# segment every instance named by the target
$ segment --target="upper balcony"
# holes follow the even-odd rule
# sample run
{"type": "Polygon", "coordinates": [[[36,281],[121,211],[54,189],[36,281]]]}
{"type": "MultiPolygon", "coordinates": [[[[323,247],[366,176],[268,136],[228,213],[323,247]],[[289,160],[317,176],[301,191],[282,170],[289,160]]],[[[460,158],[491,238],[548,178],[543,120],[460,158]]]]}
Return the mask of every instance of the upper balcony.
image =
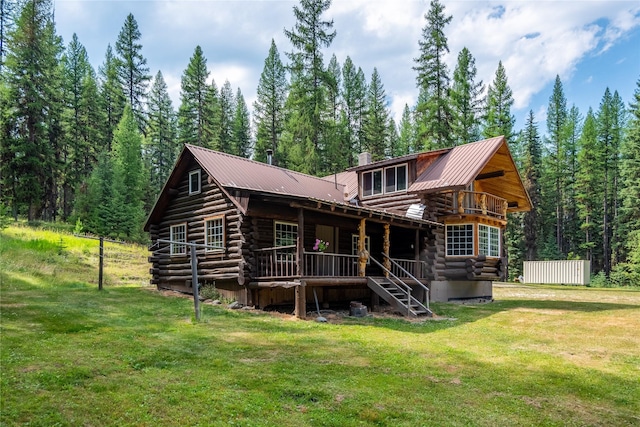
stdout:
{"type": "Polygon", "coordinates": [[[469,214],[482,215],[502,220],[507,220],[507,211],[508,205],[507,200],[488,193],[467,191],[457,191],[453,192],[442,193],[446,201],[445,206],[446,214],[469,214]]]}

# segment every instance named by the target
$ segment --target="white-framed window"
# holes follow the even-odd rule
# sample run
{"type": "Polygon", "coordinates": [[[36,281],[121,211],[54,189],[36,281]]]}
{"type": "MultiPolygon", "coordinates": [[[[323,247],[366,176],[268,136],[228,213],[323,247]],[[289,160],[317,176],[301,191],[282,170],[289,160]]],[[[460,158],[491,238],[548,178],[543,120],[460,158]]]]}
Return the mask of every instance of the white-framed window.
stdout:
{"type": "Polygon", "coordinates": [[[479,224],[478,227],[479,250],[479,254],[483,254],[489,257],[500,257],[500,230],[499,228],[482,224],[479,224]]]}
{"type": "MultiPolygon", "coordinates": [[[[359,255],[359,234],[352,234],[352,255],[359,255]]],[[[369,236],[365,236],[365,248],[368,253],[371,254],[370,247],[370,238],[369,236]]],[[[371,263],[369,262],[371,261],[367,260],[367,264],[371,263]]]]}
{"type": "Polygon", "coordinates": [[[455,225],[446,225],[446,250],[447,256],[470,256],[474,255],[474,224],[455,224],[455,225]]]}
{"type": "Polygon", "coordinates": [[[297,239],[298,227],[296,223],[284,222],[275,221],[274,224],[274,247],[278,247],[296,245],[297,243],[297,239]]]}
{"type": "Polygon", "coordinates": [[[394,192],[403,191],[407,189],[407,164],[397,166],[385,168],[385,193],[390,193],[394,192]]]}
{"type": "Polygon", "coordinates": [[[170,245],[170,255],[186,255],[187,251],[186,249],[186,245],[177,242],[187,242],[187,226],[185,222],[181,224],[177,224],[170,227],[170,239],[172,242],[170,245]]]}
{"type": "Polygon", "coordinates": [[[207,245],[206,252],[217,252],[223,250],[225,246],[225,226],[224,215],[214,217],[205,219],[205,244],[207,245]]]}
{"type": "Polygon", "coordinates": [[[383,169],[379,169],[362,173],[362,191],[363,197],[371,196],[380,194],[397,192],[406,190],[408,185],[407,170],[407,164],[387,167],[383,169]]]}
{"type": "Polygon", "coordinates": [[[202,170],[199,169],[189,172],[189,195],[196,194],[200,193],[201,191],[201,171],[202,170]]]}
{"type": "Polygon", "coordinates": [[[383,190],[383,170],[381,169],[363,173],[362,178],[363,196],[369,196],[373,195],[382,194],[383,190]]]}

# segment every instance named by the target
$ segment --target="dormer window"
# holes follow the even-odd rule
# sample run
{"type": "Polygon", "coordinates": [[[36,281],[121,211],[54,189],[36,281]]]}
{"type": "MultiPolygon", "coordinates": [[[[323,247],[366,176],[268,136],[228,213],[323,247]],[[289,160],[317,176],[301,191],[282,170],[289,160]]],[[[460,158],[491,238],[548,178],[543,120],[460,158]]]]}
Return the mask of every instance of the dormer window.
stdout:
{"type": "Polygon", "coordinates": [[[385,193],[389,193],[394,192],[403,191],[407,189],[407,165],[405,164],[403,165],[385,168],[385,193]]]}
{"type": "Polygon", "coordinates": [[[396,166],[392,166],[362,173],[362,193],[363,197],[372,196],[387,193],[392,193],[407,190],[407,165],[405,164],[396,166]]]}
{"type": "Polygon", "coordinates": [[[189,174],[189,195],[196,194],[200,193],[201,189],[201,173],[200,169],[196,169],[198,170],[191,171],[189,174]]]}
{"type": "Polygon", "coordinates": [[[362,174],[362,178],[363,196],[369,196],[373,195],[382,194],[383,185],[382,182],[382,169],[378,169],[370,172],[366,172],[362,174]]]}

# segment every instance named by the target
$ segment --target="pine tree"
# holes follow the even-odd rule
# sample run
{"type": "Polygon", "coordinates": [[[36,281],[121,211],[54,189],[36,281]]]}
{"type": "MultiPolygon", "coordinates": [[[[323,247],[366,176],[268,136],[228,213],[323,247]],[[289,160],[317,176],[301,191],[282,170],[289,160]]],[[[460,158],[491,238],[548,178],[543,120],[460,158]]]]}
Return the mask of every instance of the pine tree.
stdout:
{"type": "Polygon", "coordinates": [[[6,55],[8,36],[9,32],[15,27],[15,15],[17,11],[18,2],[14,0],[0,0],[0,73],[2,73],[6,55]]]}
{"type": "Polygon", "coordinates": [[[142,137],[138,130],[138,124],[130,107],[127,104],[119,125],[114,134],[112,156],[113,178],[112,191],[113,197],[110,204],[110,210],[112,217],[110,236],[137,241],[141,240],[143,234],[142,227],[144,219],[143,200],[145,174],[142,157],[142,137]]]}
{"type": "Polygon", "coordinates": [[[113,192],[114,172],[110,155],[106,152],[99,153],[96,165],[85,183],[79,187],[74,207],[74,217],[82,222],[85,230],[95,234],[105,236],[111,234],[112,227],[113,192]]]}
{"type": "Polygon", "coordinates": [[[236,106],[236,102],[230,82],[227,80],[222,87],[220,92],[219,103],[220,108],[219,141],[218,150],[227,153],[231,153],[233,149],[233,124],[236,106]]]}
{"type": "Polygon", "coordinates": [[[326,164],[324,169],[328,172],[335,172],[345,170],[348,166],[348,158],[353,155],[348,149],[347,128],[344,104],[341,94],[342,86],[342,75],[341,68],[336,56],[333,54],[327,68],[327,93],[328,107],[326,117],[326,127],[325,138],[326,142],[325,153],[326,164]]]}
{"type": "Polygon", "coordinates": [[[597,114],[598,132],[598,141],[601,147],[603,154],[602,162],[604,183],[602,232],[603,236],[603,268],[604,274],[608,278],[611,271],[613,258],[613,247],[612,242],[614,225],[618,201],[617,198],[618,162],[619,156],[619,146],[621,139],[620,114],[621,102],[616,92],[615,97],[607,87],[597,114]]]}
{"type": "Polygon", "coordinates": [[[584,234],[580,247],[584,252],[585,258],[591,262],[592,273],[599,271],[602,267],[602,235],[601,231],[602,223],[602,213],[604,190],[603,157],[604,151],[598,140],[597,120],[592,109],[589,109],[583,125],[582,133],[579,141],[578,164],[578,171],[576,177],[576,200],[578,207],[578,213],[581,220],[581,229],[584,234]]]}
{"type": "Polygon", "coordinates": [[[179,135],[181,143],[213,148],[213,143],[211,136],[213,132],[211,120],[213,113],[211,104],[207,94],[210,89],[207,82],[210,73],[207,68],[207,61],[203,54],[201,47],[197,46],[181,79],[181,103],[178,114],[179,135]]]}
{"type": "Polygon", "coordinates": [[[364,124],[364,131],[367,151],[370,153],[374,161],[381,160],[385,158],[387,151],[386,147],[389,115],[387,108],[386,94],[376,67],[372,72],[371,81],[367,92],[366,105],[366,112],[364,124]]]}
{"type": "Polygon", "coordinates": [[[231,153],[237,156],[248,158],[251,153],[252,144],[251,133],[251,120],[249,111],[241,91],[238,87],[235,98],[235,109],[232,126],[233,143],[231,149],[231,153]]]}
{"type": "Polygon", "coordinates": [[[267,162],[267,150],[271,149],[274,155],[273,164],[278,165],[280,161],[278,149],[284,126],[284,108],[287,92],[286,72],[281,60],[275,43],[272,38],[271,46],[262,71],[257,90],[257,98],[254,104],[254,120],[256,131],[256,139],[254,159],[258,161],[267,162]]]}
{"type": "Polygon", "coordinates": [[[62,48],[60,38],[56,35],[51,12],[51,3],[47,0],[33,0],[24,4],[15,27],[7,37],[7,54],[3,76],[8,110],[3,112],[4,129],[2,153],[3,167],[2,176],[3,198],[10,200],[15,213],[27,213],[28,219],[55,219],[57,212],[58,182],[60,178],[60,162],[61,130],[60,121],[61,77],[58,63],[62,48]]]}
{"type": "Polygon", "coordinates": [[[475,65],[475,59],[466,47],[458,54],[458,61],[453,76],[453,81],[450,93],[452,116],[452,130],[453,134],[452,141],[454,145],[459,145],[479,140],[480,134],[481,115],[484,104],[483,94],[484,90],[484,86],[482,81],[476,83],[477,69],[475,65]]]}
{"type": "Polygon", "coordinates": [[[511,108],[514,102],[511,88],[509,87],[505,70],[500,60],[493,83],[489,85],[487,93],[487,100],[484,129],[482,133],[485,138],[490,138],[502,135],[513,145],[515,117],[511,114],[511,108]]]}
{"type": "Polygon", "coordinates": [[[619,234],[622,245],[620,261],[617,270],[622,272],[622,284],[632,285],[640,283],[640,203],[637,203],[640,199],[640,78],[634,94],[634,102],[629,103],[629,111],[631,115],[630,123],[621,148],[621,155],[620,174],[621,184],[620,196],[622,200],[618,224],[619,234]]]}
{"type": "Polygon", "coordinates": [[[572,256],[578,252],[581,237],[580,228],[580,220],[577,212],[575,200],[576,196],[576,178],[578,166],[577,160],[580,135],[582,130],[582,117],[577,107],[575,105],[569,110],[563,131],[563,139],[565,143],[565,149],[566,159],[565,166],[563,212],[564,210],[564,237],[567,254],[572,256]]]}
{"type": "Polygon", "coordinates": [[[102,108],[106,116],[106,121],[103,128],[104,139],[106,143],[103,149],[107,152],[111,152],[111,143],[113,138],[113,134],[122,116],[126,100],[122,87],[118,80],[118,62],[113,52],[112,46],[108,44],[104,62],[99,69],[100,97],[102,108]]]}
{"type": "Polygon", "coordinates": [[[566,101],[559,76],[556,76],[553,92],[549,100],[547,120],[547,126],[549,141],[549,156],[545,157],[549,164],[547,168],[550,173],[550,178],[553,183],[553,191],[549,196],[555,201],[554,205],[555,219],[555,234],[557,250],[562,254],[566,254],[563,236],[564,234],[564,206],[563,202],[565,198],[564,190],[565,190],[564,174],[567,161],[566,156],[565,144],[563,132],[568,114],[566,106],[566,101]]]}
{"type": "Polygon", "coordinates": [[[119,34],[115,46],[118,56],[117,60],[118,68],[118,79],[127,100],[132,109],[136,121],[141,132],[146,131],[146,124],[145,109],[147,93],[147,88],[151,79],[146,58],[141,54],[142,46],[139,42],[141,34],[134,16],[130,13],[127,17],[119,34]]]}
{"type": "Polygon", "coordinates": [[[362,124],[364,115],[366,94],[367,87],[364,75],[361,69],[356,69],[350,57],[347,57],[342,68],[342,95],[344,111],[343,121],[344,123],[344,142],[345,159],[347,162],[347,167],[351,167],[355,165],[355,155],[361,153],[364,149],[362,134],[362,124]]]}
{"type": "Polygon", "coordinates": [[[170,173],[179,151],[177,141],[177,125],[176,114],[162,73],[158,71],[153,82],[149,95],[148,106],[149,119],[148,121],[147,138],[145,139],[144,156],[146,167],[149,173],[149,182],[150,194],[147,201],[148,207],[153,202],[159,193],[170,173]]]}
{"type": "Polygon", "coordinates": [[[523,222],[524,226],[524,246],[525,248],[524,259],[530,261],[538,259],[538,249],[542,242],[540,241],[543,235],[542,230],[540,206],[541,196],[540,182],[542,155],[542,147],[536,123],[534,121],[534,116],[533,111],[530,111],[525,128],[522,134],[522,140],[524,148],[523,169],[523,177],[524,185],[530,197],[532,204],[532,209],[524,214],[523,222]]]}
{"type": "Polygon", "coordinates": [[[423,142],[425,147],[444,148],[452,146],[452,115],[449,100],[449,77],[445,57],[449,51],[447,39],[444,30],[447,24],[451,22],[453,16],[445,16],[444,12],[445,6],[438,0],[431,0],[429,12],[424,16],[427,22],[422,31],[422,38],[419,42],[420,56],[414,60],[417,65],[413,68],[418,72],[417,79],[417,85],[421,95],[416,109],[419,137],[423,142]]]}
{"type": "Polygon", "coordinates": [[[90,68],[82,86],[82,93],[80,105],[80,120],[82,127],[82,137],[84,140],[84,145],[89,148],[83,155],[83,176],[86,177],[91,172],[97,161],[98,154],[103,151],[106,144],[106,137],[103,131],[103,127],[106,120],[106,116],[101,106],[99,90],[96,76],[93,68],[90,68]]]}
{"type": "Polygon", "coordinates": [[[336,34],[332,29],[333,21],[322,21],[322,14],[330,8],[331,0],[301,0],[300,5],[293,8],[296,21],[294,29],[284,31],[293,48],[287,55],[290,61],[289,68],[291,75],[291,87],[287,101],[288,117],[286,128],[288,135],[286,140],[287,144],[289,167],[309,174],[323,174],[328,168],[321,163],[326,147],[326,109],[327,73],[323,63],[323,57],[321,49],[330,46],[336,34]]]}
{"type": "Polygon", "coordinates": [[[398,155],[404,155],[419,152],[421,147],[419,147],[415,133],[415,126],[413,120],[413,115],[407,104],[405,104],[399,127],[398,155]]]}
{"type": "Polygon", "coordinates": [[[65,221],[71,213],[71,208],[73,204],[73,195],[75,188],[88,174],[90,170],[85,170],[85,154],[90,150],[85,137],[86,131],[82,122],[81,111],[82,98],[84,94],[84,86],[87,76],[91,74],[91,67],[86,49],[78,40],[78,36],[74,33],[65,54],[62,58],[62,62],[64,81],[64,96],[66,103],[63,117],[65,136],[61,152],[62,152],[63,175],[61,184],[62,188],[62,216],[65,221]]]}
{"type": "Polygon", "coordinates": [[[397,127],[395,121],[392,117],[389,117],[387,128],[385,145],[387,150],[385,157],[390,158],[401,156],[403,154],[400,150],[400,139],[397,127]]]}

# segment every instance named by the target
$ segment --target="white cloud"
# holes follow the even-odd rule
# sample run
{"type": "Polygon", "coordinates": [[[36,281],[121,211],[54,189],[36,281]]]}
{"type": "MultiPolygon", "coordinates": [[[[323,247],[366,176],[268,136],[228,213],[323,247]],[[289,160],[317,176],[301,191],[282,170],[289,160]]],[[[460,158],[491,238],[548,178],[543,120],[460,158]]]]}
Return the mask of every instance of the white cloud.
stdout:
{"type": "MultiPolygon", "coordinates": [[[[148,58],[151,75],[162,70],[176,109],[179,104],[180,78],[196,46],[202,47],[211,74],[219,88],[227,78],[235,89],[240,87],[250,108],[271,40],[275,39],[283,63],[287,61],[285,53],[292,49],[282,30],[294,27],[293,7],[298,0],[202,1],[106,1],[56,0],[57,27],[68,44],[74,31],[85,46],[95,67],[102,63],[108,42],[113,45],[128,13],[134,13],[142,35],[143,55],[148,58]]],[[[623,38],[640,27],[640,5],[633,1],[539,1],[529,0],[475,1],[443,0],[446,15],[453,15],[452,23],[445,28],[451,53],[445,58],[452,74],[460,50],[466,46],[476,59],[478,78],[488,84],[493,81],[499,60],[504,64],[517,109],[529,109],[529,103],[559,75],[563,81],[570,80],[584,61],[606,52],[623,38]]],[[[334,52],[341,64],[349,55],[357,68],[361,67],[368,81],[375,66],[379,70],[395,120],[399,120],[405,103],[412,107],[417,97],[414,62],[429,6],[429,0],[334,0],[324,18],[333,19],[337,36],[325,56],[325,64],[334,52]]],[[[596,79],[602,78],[595,69],[592,73],[596,79]]]]}
{"type": "Polygon", "coordinates": [[[559,75],[563,78],[571,78],[576,67],[587,55],[595,52],[600,45],[600,52],[607,49],[628,30],[640,25],[639,8],[630,2],[550,2],[528,2],[502,1],[500,9],[496,9],[497,2],[445,2],[447,13],[453,14],[454,18],[447,32],[452,53],[448,62],[451,68],[455,67],[456,56],[452,54],[467,46],[476,59],[478,66],[479,78],[489,83],[493,80],[497,64],[501,59],[507,73],[509,84],[514,94],[514,108],[521,109],[528,105],[532,97],[559,75]]]}

